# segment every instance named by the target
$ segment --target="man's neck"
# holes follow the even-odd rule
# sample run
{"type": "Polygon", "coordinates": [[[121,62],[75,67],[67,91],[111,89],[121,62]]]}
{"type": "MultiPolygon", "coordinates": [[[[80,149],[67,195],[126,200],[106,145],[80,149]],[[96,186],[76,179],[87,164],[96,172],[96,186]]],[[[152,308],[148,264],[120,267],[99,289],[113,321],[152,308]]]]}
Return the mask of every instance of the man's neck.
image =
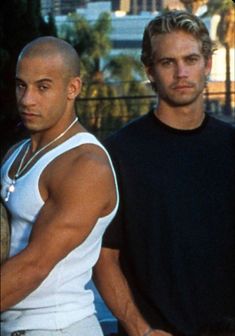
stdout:
{"type": "Polygon", "coordinates": [[[49,149],[53,148],[58,145],[65,141],[70,137],[81,130],[83,128],[77,123],[77,119],[76,115],[74,115],[69,119],[67,120],[58,127],[59,126],[49,129],[31,133],[31,147],[30,151],[33,153],[46,146],[50,143],[51,143],[49,149]]]}
{"type": "Polygon", "coordinates": [[[159,104],[154,112],[156,117],[162,122],[167,125],[173,128],[181,130],[189,130],[199,128],[202,123],[205,117],[205,113],[203,107],[198,108],[190,106],[191,107],[170,107],[166,105],[162,104],[159,104]]]}

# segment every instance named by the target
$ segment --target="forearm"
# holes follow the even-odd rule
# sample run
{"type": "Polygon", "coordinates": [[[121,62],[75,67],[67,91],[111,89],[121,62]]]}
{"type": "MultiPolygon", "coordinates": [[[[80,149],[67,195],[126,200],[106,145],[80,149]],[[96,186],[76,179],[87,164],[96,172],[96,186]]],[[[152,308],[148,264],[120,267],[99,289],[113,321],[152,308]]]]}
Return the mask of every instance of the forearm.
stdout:
{"type": "Polygon", "coordinates": [[[129,336],[143,336],[145,332],[149,329],[149,325],[144,319],[134,302],[132,294],[125,277],[120,269],[118,261],[112,262],[112,263],[107,260],[104,252],[105,251],[101,252],[101,257],[96,266],[94,272],[94,277],[95,283],[106,303],[112,312],[118,319],[128,333],[129,336]]]}
{"type": "Polygon", "coordinates": [[[39,266],[38,268],[33,258],[28,258],[26,253],[24,251],[16,256],[11,258],[4,263],[1,267],[1,311],[4,311],[13,306],[22,300],[34,290],[38,287],[45,277],[45,276],[39,266]]]}

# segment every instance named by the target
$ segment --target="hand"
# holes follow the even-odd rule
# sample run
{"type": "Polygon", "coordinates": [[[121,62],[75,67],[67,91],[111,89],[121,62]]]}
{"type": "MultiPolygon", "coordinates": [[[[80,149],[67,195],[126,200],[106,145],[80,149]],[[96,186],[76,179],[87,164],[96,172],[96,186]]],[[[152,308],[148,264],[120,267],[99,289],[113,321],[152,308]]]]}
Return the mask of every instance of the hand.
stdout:
{"type": "Polygon", "coordinates": [[[165,332],[161,330],[159,330],[155,329],[157,330],[152,330],[150,334],[148,335],[151,336],[173,336],[172,334],[165,332]]]}

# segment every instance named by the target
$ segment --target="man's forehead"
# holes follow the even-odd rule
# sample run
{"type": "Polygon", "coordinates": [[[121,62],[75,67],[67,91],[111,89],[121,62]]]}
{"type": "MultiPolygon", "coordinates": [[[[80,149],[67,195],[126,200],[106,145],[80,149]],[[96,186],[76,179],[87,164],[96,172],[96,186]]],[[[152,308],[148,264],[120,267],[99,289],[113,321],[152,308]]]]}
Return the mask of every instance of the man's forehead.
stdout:
{"type": "Polygon", "coordinates": [[[174,55],[183,54],[187,55],[192,54],[201,54],[201,49],[202,43],[191,34],[177,32],[174,32],[170,33],[160,34],[152,37],[152,44],[153,54],[163,56],[161,55],[168,54],[174,56],[174,55]]]}
{"type": "MultiPolygon", "coordinates": [[[[151,40],[152,44],[157,43],[157,41],[161,40],[162,41],[173,39],[175,39],[175,42],[180,41],[190,41],[195,43],[200,44],[201,42],[198,38],[191,33],[183,30],[173,30],[173,31],[165,33],[156,34],[151,37],[151,40]],[[176,40],[176,36],[178,37],[176,40]]],[[[174,45],[171,46],[174,47],[174,45]]]]}
{"type": "Polygon", "coordinates": [[[16,70],[16,72],[22,72],[20,71],[29,72],[33,72],[37,73],[42,71],[47,72],[59,71],[60,72],[65,71],[65,66],[63,60],[60,56],[61,55],[55,54],[57,55],[43,56],[44,57],[37,56],[33,56],[29,55],[25,56],[18,60],[16,70]]]}
{"type": "Polygon", "coordinates": [[[26,81],[30,81],[34,82],[46,79],[52,81],[58,78],[62,78],[66,72],[65,66],[61,60],[56,58],[51,57],[47,58],[37,57],[36,56],[32,57],[24,57],[18,61],[16,69],[16,77],[22,80],[26,81]]]}

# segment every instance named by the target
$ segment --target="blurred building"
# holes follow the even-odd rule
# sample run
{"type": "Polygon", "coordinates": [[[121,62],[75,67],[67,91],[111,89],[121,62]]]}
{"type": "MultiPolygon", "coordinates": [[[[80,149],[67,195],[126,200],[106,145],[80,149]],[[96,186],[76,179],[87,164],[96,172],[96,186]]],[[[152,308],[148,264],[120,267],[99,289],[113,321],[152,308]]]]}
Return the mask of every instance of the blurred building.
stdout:
{"type": "Polygon", "coordinates": [[[163,1],[161,0],[131,0],[130,11],[130,13],[135,15],[140,13],[143,12],[153,12],[160,11],[163,7],[163,1]]]}
{"type": "Polygon", "coordinates": [[[115,11],[119,11],[126,12],[126,13],[130,12],[130,5],[131,1],[129,0],[112,0],[112,10],[115,11]]]}
{"type": "MultiPolygon", "coordinates": [[[[142,12],[153,12],[160,11],[163,7],[163,2],[166,0],[107,0],[105,1],[110,1],[112,5],[112,11],[120,11],[135,15],[136,15],[142,12]]],[[[88,2],[93,3],[91,2],[95,2],[97,3],[102,1],[100,0],[91,0],[88,2]]]]}
{"type": "Polygon", "coordinates": [[[41,0],[41,12],[44,17],[50,13],[51,13],[56,16],[59,15],[66,15],[74,11],[76,11],[76,9],[86,4],[87,1],[85,0],[41,0]]]}
{"type": "Polygon", "coordinates": [[[163,7],[166,8],[171,9],[169,10],[176,9],[184,9],[184,7],[183,3],[179,0],[163,0],[163,7]]]}
{"type": "MultiPolygon", "coordinates": [[[[64,30],[65,24],[73,30],[73,23],[66,14],[72,12],[76,12],[84,17],[91,23],[96,21],[101,12],[110,12],[112,23],[112,30],[110,34],[110,38],[112,43],[112,49],[109,54],[113,55],[126,54],[131,55],[139,59],[140,55],[143,33],[145,27],[151,19],[158,15],[159,11],[149,11],[152,7],[154,1],[125,0],[86,0],[82,1],[56,0],[41,0],[43,9],[47,15],[51,10],[51,6],[54,6],[54,13],[64,13],[64,15],[55,15],[55,19],[59,36],[66,39],[66,30],[64,30]],[[142,10],[137,14],[133,14],[129,15],[133,7],[134,1],[136,6],[139,6],[137,11],[142,10]]],[[[210,78],[212,82],[224,82],[226,73],[225,48],[220,45],[213,58],[213,64],[210,78]]],[[[216,36],[217,26],[220,18],[219,14],[212,17],[204,17],[203,20],[207,27],[213,40],[216,40],[216,36]]],[[[160,2],[157,0],[154,4],[163,4],[163,8],[176,9],[182,9],[184,4],[179,0],[163,0],[160,2]]],[[[235,55],[234,48],[231,48],[230,60],[231,74],[231,80],[235,81],[235,55]]],[[[196,15],[201,15],[199,7],[196,15]]],[[[200,8],[203,10],[203,6],[200,8]]],[[[234,91],[234,87],[231,89],[234,91]]]]}

